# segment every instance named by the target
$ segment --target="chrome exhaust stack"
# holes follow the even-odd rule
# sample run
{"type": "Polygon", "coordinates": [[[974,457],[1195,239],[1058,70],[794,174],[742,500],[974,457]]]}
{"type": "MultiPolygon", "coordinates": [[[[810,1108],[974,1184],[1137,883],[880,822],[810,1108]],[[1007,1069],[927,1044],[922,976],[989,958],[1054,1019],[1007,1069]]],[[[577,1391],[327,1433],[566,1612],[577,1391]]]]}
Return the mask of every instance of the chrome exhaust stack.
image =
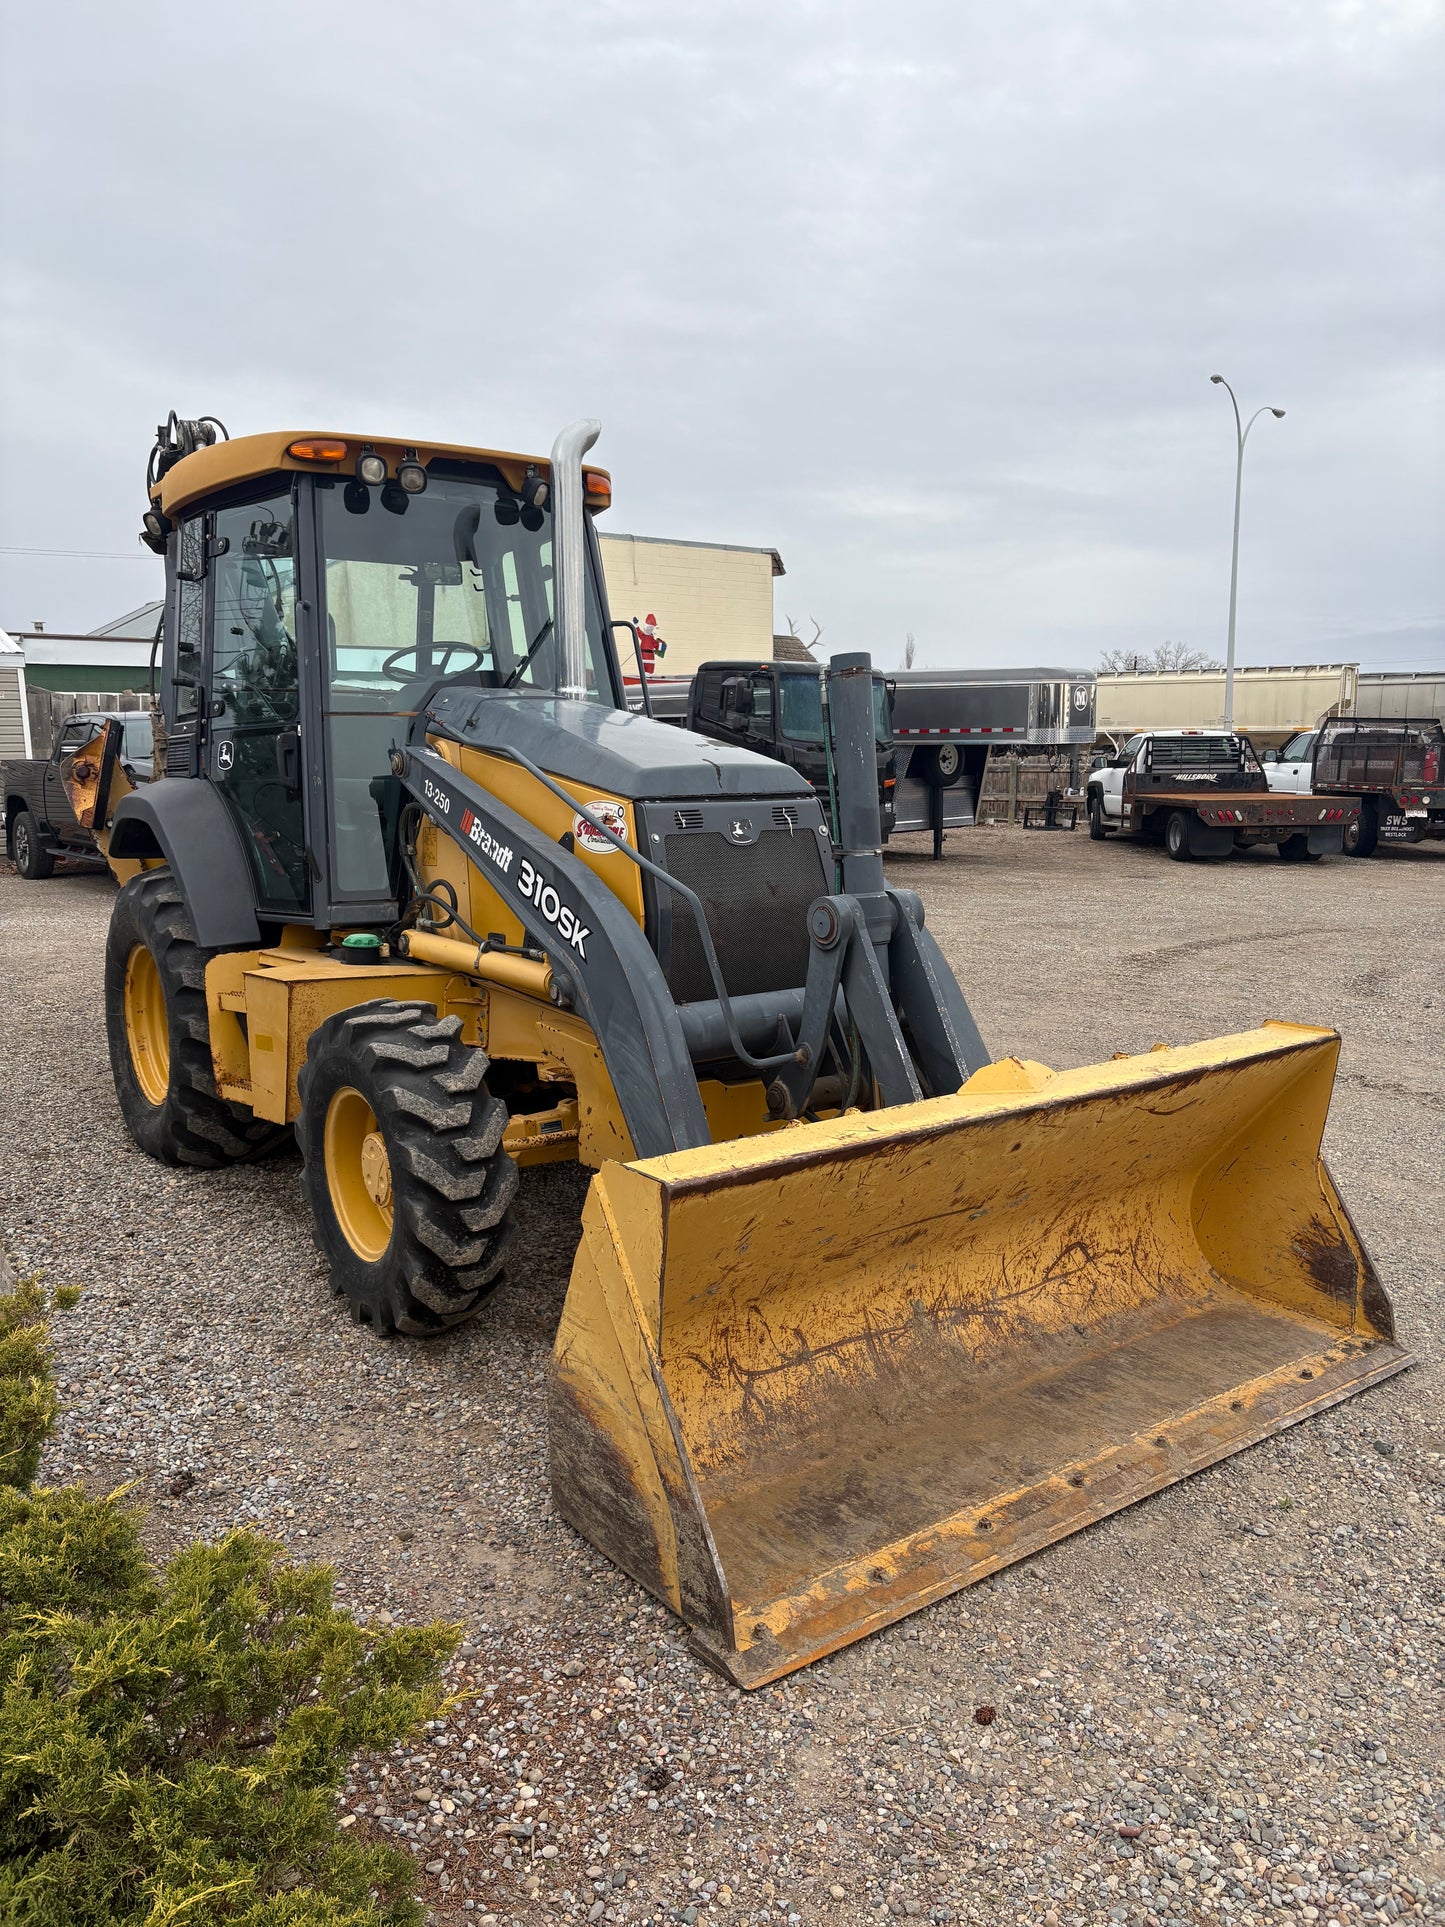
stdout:
{"type": "Polygon", "coordinates": [[[601,421],[591,417],[571,423],[558,434],[551,452],[551,478],[553,495],[554,613],[560,648],[559,697],[583,701],[588,693],[586,683],[586,552],[582,458],[600,437],[601,421]]]}

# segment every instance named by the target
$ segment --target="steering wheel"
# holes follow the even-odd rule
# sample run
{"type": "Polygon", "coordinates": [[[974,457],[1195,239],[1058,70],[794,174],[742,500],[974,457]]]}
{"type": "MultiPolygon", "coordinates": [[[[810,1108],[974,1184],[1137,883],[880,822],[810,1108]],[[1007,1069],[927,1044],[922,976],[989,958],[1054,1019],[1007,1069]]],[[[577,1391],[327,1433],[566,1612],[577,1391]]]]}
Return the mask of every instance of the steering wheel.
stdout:
{"type": "MultiPolygon", "coordinates": [[[[451,674],[450,661],[454,653],[464,653],[472,659],[461,665],[462,669],[480,668],[488,660],[483,651],[470,643],[450,642],[434,642],[427,646],[432,659],[431,673],[441,675],[451,674]]],[[[413,645],[393,651],[381,664],[381,674],[403,684],[417,678],[421,673],[419,658],[423,645],[413,645]],[[401,674],[395,665],[409,658],[418,659],[410,674],[401,674]]]]}

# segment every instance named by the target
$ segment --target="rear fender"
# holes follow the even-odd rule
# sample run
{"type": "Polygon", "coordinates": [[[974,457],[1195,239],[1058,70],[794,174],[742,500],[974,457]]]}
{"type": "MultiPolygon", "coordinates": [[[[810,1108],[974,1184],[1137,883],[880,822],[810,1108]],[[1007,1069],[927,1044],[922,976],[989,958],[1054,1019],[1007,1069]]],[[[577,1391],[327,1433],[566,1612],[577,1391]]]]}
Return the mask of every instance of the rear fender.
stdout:
{"type": "Polygon", "coordinates": [[[161,778],[122,798],[114,811],[106,856],[114,870],[125,860],[163,858],[181,890],[197,942],[203,948],[257,948],[261,942],[251,875],[234,821],[224,802],[209,783],[199,779],[161,778]]]}

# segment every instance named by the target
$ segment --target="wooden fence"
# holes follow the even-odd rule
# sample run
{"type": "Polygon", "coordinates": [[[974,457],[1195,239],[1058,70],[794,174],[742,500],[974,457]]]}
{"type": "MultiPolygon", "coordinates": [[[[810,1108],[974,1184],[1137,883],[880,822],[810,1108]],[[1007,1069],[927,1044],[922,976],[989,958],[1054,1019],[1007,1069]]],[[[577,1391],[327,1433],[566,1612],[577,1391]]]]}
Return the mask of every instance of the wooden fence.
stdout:
{"type": "Polygon", "coordinates": [[[1016,822],[1025,804],[1042,804],[1050,791],[1079,789],[1089,752],[1078,746],[1016,751],[991,750],[977,806],[979,822],[1016,822]]]}
{"type": "Polygon", "coordinates": [[[150,709],[149,693],[130,691],[71,692],[53,691],[27,685],[27,700],[32,742],[32,755],[37,758],[48,758],[59,728],[70,715],[82,712],[127,712],[150,709]]]}

